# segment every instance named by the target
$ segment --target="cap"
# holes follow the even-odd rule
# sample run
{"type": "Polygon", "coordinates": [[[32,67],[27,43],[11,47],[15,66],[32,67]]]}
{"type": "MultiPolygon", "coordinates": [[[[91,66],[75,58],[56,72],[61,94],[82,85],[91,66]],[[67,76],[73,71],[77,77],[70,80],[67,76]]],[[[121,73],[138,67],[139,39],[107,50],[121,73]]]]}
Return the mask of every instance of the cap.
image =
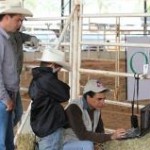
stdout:
{"type": "Polygon", "coordinates": [[[87,92],[91,91],[97,93],[102,92],[106,91],[104,92],[108,92],[110,90],[108,88],[104,87],[100,80],[96,80],[93,79],[89,80],[86,84],[84,88],[83,94],[87,93],[87,92]]]}

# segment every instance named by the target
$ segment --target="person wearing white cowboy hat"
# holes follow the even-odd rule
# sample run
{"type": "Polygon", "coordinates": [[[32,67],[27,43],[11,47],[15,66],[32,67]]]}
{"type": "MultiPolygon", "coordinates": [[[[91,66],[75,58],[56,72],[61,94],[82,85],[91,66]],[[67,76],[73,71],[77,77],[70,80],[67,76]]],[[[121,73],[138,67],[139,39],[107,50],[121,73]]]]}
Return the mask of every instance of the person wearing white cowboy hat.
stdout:
{"type": "MultiPolygon", "coordinates": [[[[31,17],[34,15],[27,9],[23,8],[23,7],[20,1],[16,0],[8,0],[0,2],[0,16],[4,16],[3,19],[4,20],[5,20],[5,27],[3,24],[3,28],[7,31],[5,32],[15,32],[18,28],[26,16],[27,17],[31,17]],[[11,20],[11,24],[10,22],[11,20]]],[[[4,21],[2,22],[4,23],[4,21]]]]}
{"type": "Polygon", "coordinates": [[[51,50],[45,49],[41,58],[42,59],[37,59],[41,62],[41,66],[36,68],[33,68],[32,71],[33,78],[30,84],[29,89],[29,95],[32,101],[31,106],[31,116],[30,121],[32,129],[35,134],[35,135],[39,137],[39,150],[45,150],[43,149],[51,150],[53,149],[58,150],[62,150],[63,148],[63,128],[67,123],[67,122],[64,110],[61,104],[59,103],[68,101],[70,97],[70,87],[65,83],[58,79],[58,72],[59,72],[61,68],[63,68],[69,71],[70,70],[70,66],[69,65],[65,60],[65,53],[61,51],[57,50],[51,50]]]}
{"type": "Polygon", "coordinates": [[[10,0],[6,0],[4,1],[0,1],[0,14],[18,14],[28,17],[32,17],[33,15],[31,11],[23,7],[21,1],[19,0],[12,0],[14,1],[10,0]]]}
{"type": "Polygon", "coordinates": [[[16,62],[12,45],[10,41],[10,37],[9,32],[15,32],[23,21],[24,17],[28,16],[32,16],[32,13],[28,10],[22,7],[19,2],[13,0],[9,1],[8,0],[4,1],[0,1],[0,123],[1,121],[0,130],[0,150],[6,150],[4,149],[10,150],[14,150],[14,146],[13,139],[14,141],[13,126],[12,120],[13,118],[13,113],[15,106],[15,99],[16,101],[15,95],[19,88],[19,78],[17,73],[16,62]]]}
{"type": "MultiPolygon", "coordinates": [[[[39,44],[39,39],[36,37],[32,35],[21,32],[21,29],[22,25],[21,23],[19,27],[18,25],[18,28],[16,32],[10,33],[10,40],[12,44],[14,52],[17,62],[17,72],[19,76],[20,77],[22,71],[23,63],[23,56],[24,58],[23,51],[23,44],[28,43],[35,48],[37,48],[39,44]]],[[[20,94],[20,90],[19,89],[16,95],[16,100],[14,112],[15,116],[13,120],[14,124],[15,127],[21,119],[23,112],[23,107],[21,98],[20,94]]],[[[33,16],[32,15],[32,13],[28,10],[24,8],[22,10],[22,6],[20,9],[21,3],[21,2],[17,0],[16,2],[13,0],[13,4],[11,4],[15,10],[10,9],[12,10],[8,11],[13,13],[16,12],[16,6],[19,11],[19,8],[21,12],[25,15],[29,17],[33,16]]]]}
{"type": "Polygon", "coordinates": [[[69,64],[69,62],[68,64],[65,60],[65,53],[59,50],[55,50],[45,49],[43,52],[41,59],[37,59],[40,60],[38,61],[45,62],[53,64],[56,64],[69,71],[71,70],[71,68],[69,64]]]}

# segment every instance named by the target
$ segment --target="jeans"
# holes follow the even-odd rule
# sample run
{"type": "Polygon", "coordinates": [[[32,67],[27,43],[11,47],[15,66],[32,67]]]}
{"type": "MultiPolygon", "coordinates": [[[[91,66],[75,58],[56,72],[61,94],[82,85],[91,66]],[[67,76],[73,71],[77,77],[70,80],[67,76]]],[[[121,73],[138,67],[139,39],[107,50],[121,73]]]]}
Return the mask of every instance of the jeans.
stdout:
{"type": "Polygon", "coordinates": [[[6,111],[6,106],[0,99],[0,150],[14,150],[14,141],[13,143],[14,138],[13,127],[12,115],[12,111],[6,111]]]}
{"type": "Polygon", "coordinates": [[[63,128],[60,128],[56,130],[56,131],[49,135],[43,138],[40,138],[38,143],[39,145],[39,150],[62,150],[63,148],[63,128]]]}
{"type": "Polygon", "coordinates": [[[64,144],[63,149],[64,150],[94,150],[94,146],[93,142],[89,141],[68,141],[68,142],[64,144]]]}

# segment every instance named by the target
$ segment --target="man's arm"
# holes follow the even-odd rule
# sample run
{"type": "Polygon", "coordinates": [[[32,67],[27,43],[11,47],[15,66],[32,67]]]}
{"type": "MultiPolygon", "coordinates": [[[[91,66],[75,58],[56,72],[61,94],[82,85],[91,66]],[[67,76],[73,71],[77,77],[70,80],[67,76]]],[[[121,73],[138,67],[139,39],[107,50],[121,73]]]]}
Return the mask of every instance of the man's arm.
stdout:
{"type": "Polygon", "coordinates": [[[71,104],[66,110],[67,118],[68,116],[69,123],[71,127],[77,136],[80,140],[89,140],[95,142],[103,142],[107,141],[111,139],[111,134],[99,133],[94,132],[90,131],[87,131],[82,119],[82,113],[79,107],[75,104],[71,104]]]}
{"type": "Polygon", "coordinates": [[[39,40],[34,36],[20,32],[18,32],[22,35],[21,36],[23,43],[27,42],[28,41],[32,42],[30,43],[33,44],[33,46],[37,47],[39,42],[39,40]]]}
{"type": "Polygon", "coordinates": [[[69,100],[70,96],[70,88],[67,84],[56,78],[51,77],[49,78],[42,78],[44,79],[39,81],[40,85],[44,91],[45,90],[48,93],[50,97],[58,101],[59,102],[64,102],[69,100]]]}
{"type": "MultiPolygon", "coordinates": [[[[37,99],[42,96],[44,95],[48,96],[52,99],[56,100],[56,101],[61,103],[62,102],[68,101],[70,97],[70,87],[65,83],[60,80],[59,80],[55,77],[53,75],[51,76],[45,77],[43,76],[38,79],[35,80],[33,79],[29,87],[29,94],[32,99],[32,100],[37,99]]],[[[36,68],[35,67],[32,71],[33,75],[36,72],[36,68]]]]}
{"type": "Polygon", "coordinates": [[[3,39],[0,39],[1,43],[0,41],[0,100],[8,107],[6,108],[8,111],[13,109],[14,108],[14,104],[12,100],[10,98],[4,84],[3,79],[3,72],[1,71],[3,71],[2,67],[4,56],[4,46],[3,39]]]}
{"type": "Polygon", "coordinates": [[[19,33],[21,36],[23,44],[24,43],[27,41],[31,41],[30,40],[32,36],[31,35],[20,32],[19,33]]]}

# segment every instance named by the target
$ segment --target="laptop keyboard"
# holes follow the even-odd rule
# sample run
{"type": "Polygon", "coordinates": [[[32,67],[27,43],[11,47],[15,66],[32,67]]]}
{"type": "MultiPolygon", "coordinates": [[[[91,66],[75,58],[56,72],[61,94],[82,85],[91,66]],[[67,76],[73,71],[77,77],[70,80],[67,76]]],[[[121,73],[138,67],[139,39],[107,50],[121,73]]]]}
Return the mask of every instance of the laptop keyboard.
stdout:
{"type": "Polygon", "coordinates": [[[140,132],[139,128],[130,128],[132,129],[128,129],[126,132],[126,133],[124,137],[127,138],[131,138],[140,136],[140,132]]]}

